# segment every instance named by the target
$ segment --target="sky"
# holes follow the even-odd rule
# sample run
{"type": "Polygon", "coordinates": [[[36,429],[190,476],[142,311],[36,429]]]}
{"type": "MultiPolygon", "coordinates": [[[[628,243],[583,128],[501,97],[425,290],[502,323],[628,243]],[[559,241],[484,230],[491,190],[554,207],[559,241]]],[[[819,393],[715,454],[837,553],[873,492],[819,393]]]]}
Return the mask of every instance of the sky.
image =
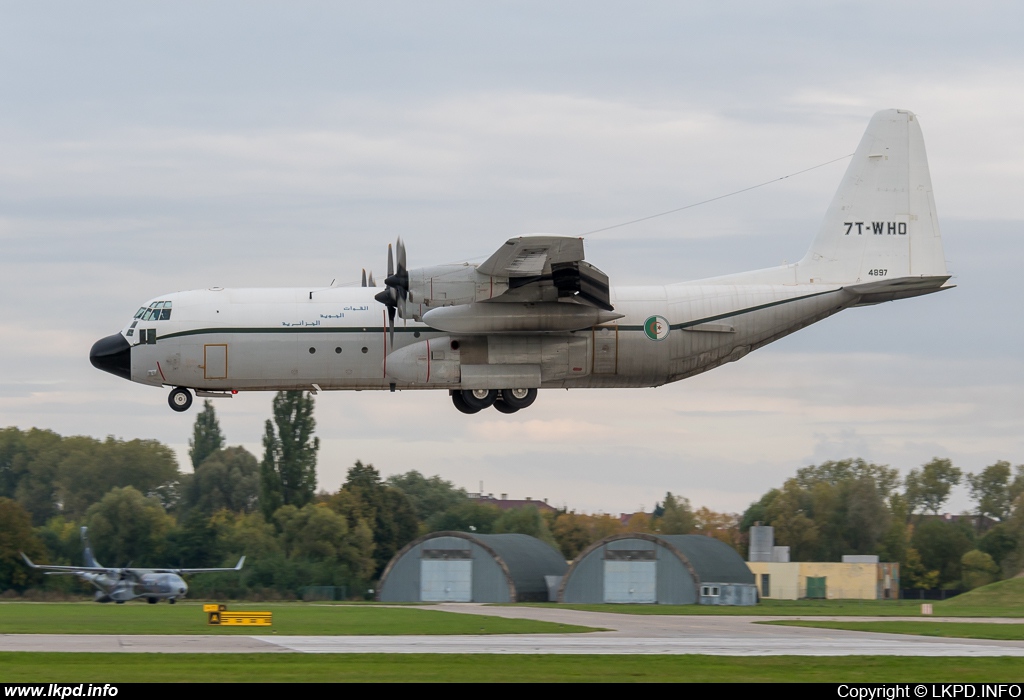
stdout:
{"type": "MultiPolygon", "coordinates": [[[[0,426],[41,427],[61,433],[161,440],[175,448],[184,469],[195,413],[173,414],[163,392],[98,372],[87,361],[92,342],[121,328],[143,301],[171,291],[214,286],[294,286],[358,280],[361,268],[385,270],[387,244],[401,235],[413,266],[482,259],[510,236],[542,232],[575,236],[776,180],[772,184],[679,212],[586,237],[587,257],[617,285],[670,283],[797,261],[809,244],[872,113],[893,106],[917,112],[923,128],[953,291],[844,312],[714,371],[657,389],[544,391],[532,408],[514,415],[456,413],[445,392],[332,392],[316,397],[319,487],[336,491],[354,460],[372,463],[385,475],[416,469],[474,491],[540,499],[581,511],[618,513],[651,508],[668,490],[712,509],[739,512],[805,465],[856,456],[907,471],[939,456],[972,473],[1000,459],[1024,463],[1024,370],[1019,267],[1024,255],[1019,193],[1024,190],[1024,5],[992,2],[396,2],[0,2],[0,426]]],[[[214,404],[227,440],[257,453],[273,394],[257,392],[214,404]]],[[[948,504],[953,513],[971,507],[964,487],[948,504]]]]}

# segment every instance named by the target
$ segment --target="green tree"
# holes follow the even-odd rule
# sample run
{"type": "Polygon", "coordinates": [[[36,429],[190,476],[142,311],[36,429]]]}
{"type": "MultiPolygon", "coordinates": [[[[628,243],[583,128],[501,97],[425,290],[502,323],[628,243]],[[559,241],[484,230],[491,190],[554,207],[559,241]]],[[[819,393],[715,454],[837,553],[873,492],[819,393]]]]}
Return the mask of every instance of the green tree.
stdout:
{"type": "Polygon", "coordinates": [[[911,530],[908,524],[909,510],[905,499],[901,494],[895,493],[889,497],[889,509],[891,516],[889,520],[889,527],[879,543],[878,552],[881,562],[899,562],[902,570],[906,570],[910,547],[911,530]]]}
{"type": "Polygon", "coordinates": [[[451,482],[443,479],[438,475],[427,478],[417,471],[413,470],[403,474],[393,475],[387,478],[386,484],[403,492],[407,497],[420,521],[426,522],[436,515],[467,501],[468,497],[465,490],[457,487],[451,482]]]}
{"type": "Polygon", "coordinates": [[[362,521],[368,526],[373,536],[373,556],[375,563],[374,577],[379,576],[395,553],[418,535],[419,524],[410,501],[402,491],[388,486],[382,481],[379,472],[371,465],[364,465],[359,461],[347,472],[347,479],[338,493],[327,499],[328,506],[345,517],[353,529],[362,521]]]}
{"type": "Polygon", "coordinates": [[[676,497],[671,492],[667,492],[661,508],[663,513],[655,522],[654,527],[662,534],[689,534],[695,530],[696,518],[689,500],[684,497],[676,497]]]}
{"type": "Polygon", "coordinates": [[[211,454],[223,448],[225,443],[211,400],[204,400],[203,409],[197,416],[194,426],[193,436],[189,441],[189,455],[194,469],[198,468],[211,454]]]}
{"type": "Polygon", "coordinates": [[[309,504],[300,509],[290,506],[283,506],[273,517],[279,526],[285,555],[293,559],[302,559],[314,562],[327,562],[343,569],[342,579],[368,580],[374,572],[375,564],[372,554],[374,544],[372,533],[364,521],[360,521],[355,528],[350,529],[345,517],[336,513],[324,504],[309,504]]]}
{"type": "Polygon", "coordinates": [[[1007,558],[1018,548],[1020,539],[1019,534],[1010,522],[1000,522],[989,529],[977,542],[977,549],[990,555],[997,564],[1002,568],[1007,558]]]}
{"type": "Polygon", "coordinates": [[[182,508],[187,512],[197,508],[208,517],[221,508],[239,512],[249,512],[257,508],[259,496],[259,465],[255,457],[242,447],[238,446],[215,451],[206,458],[195,470],[194,474],[184,476],[182,486],[182,508]]]}
{"type": "Polygon", "coordinates": [[[742,532],[747,532],[750,527],[758,523],[768,524],[768,511],[773,501],[782,494],[779,488],[773,488],[768,491],[756,502],[751,504],[743,514],[740,520],[739,526],[742,532]]]}
{"type": "Polygon", "coordinates": [[[480,534],[493,534],[494,523],[502,513],[496,506],[474,502],[467,499],[467,501],[456,505],[440,513],[434,515],[426,524],[425,528],[428,532],[447,531],[472,532],[480,534]]]}
{"type": "Polygon", "coordinates": [[[169,447],[155,440],[138,440],[122,441],[111,436],[102,442],[91,438],[78,436],[63,439],[64,455],[59,464],[55,489],[56,499],[62,503],[61,513],[66,517],[79,518],[85,515],[87,509],[115,487],[132,487],[144,495],[156,497],[165,508],[173,506],[176,499],[177,485],[181,477],[174,453],[169,447]]]}
{"type": "Polygon", "coordinates": [[[12,499],[0,497],[0,590],[11,590],[22,591],[31,583],[36,582],[40,579],[22,560],[21,553],[25,553],[37,563],[46,563],[45,552],[42,543],[32,530],[31,520],[27,511],[12,499]]]}
{"type": "Polygon", "coordinates": [[[498,517],[493,526],[494,533],[516,533],[528,535],[544,541],[557,549],[558,544],[536,506],[527,506],[506,510],[498,517]]]}
{"type": "Polygon", "coordinates": [[[765,509],[766,523],[774,527],[776,544],[791,547],[791,556],[794,561],[810,561],[819,560],[819,528],[810,516],[810,497],[795,479],[789,479],[765,509]]]}
{"type": "Polygon", "coordinates": [[[846,459],[800,468],[794,478],[786,481],[782,488],[770,491],[747,510],[741,521],[741,530],[747,530],[755,522],[760,521],[775,528],[776,543],[791,546],[791,555],[796,560],[821,561],[838,561],[843,554],[876,554],[890,528],[891,516],[889,502],[899,481],[897,470],[860,459],[846,459]]]}
{"type": "Polygon", "coordinates": [[[89,506],[96,502],[113,487],[133,486],[144,494],[158,495],[167,505],[173,502],[179,474],[173,452],[167,447],[155,441],[140,440],[124,441],[109,437],[102,442],[90,437],[63,437],[51,431],[34,429],[23,432],[16,428],[0,429],[0,497],[9,497],[19,502],[29,513],[35,525],[42,525],[56,515],[79,519],[89,506]]]}
{"type": "Polygon", "coordinates": [[[921,561],[925,571],[939,571],[939,584],[958,584],[962,578],[961,561],[964,554],[974,548],[972,540],[973,529],[961,522],[948,522],[936,517],[925,518],[915,526],[911,541],[913,547],[920,555],[921,561]]]}
{"type": "Polygon", "coordinates": [[[966,478],[969,486],[971,497],[977,504],[977,513],[981,516],[988,516],[1001,521],[1005,520],[1009,514],[1012,504],[1009,490],[1011,475],[1011,466],[1009,462],[1000,460],[984,469],[980,474],[968,474],[966,478]]]}
{"type": "Polygon", "coordinates": [[[173,519],[166,514],[159,500],[154,497],[147,497],[131,486],[122,488],[115,487],[98,502],[89,508],[86,515],[90,539],[97,559],[108,566],[126,566],[130,561],[135,566],[166,566],[165,556],[166,538],[174,523],[173,519]]]}
{"type": "Polygon", "coordinates": [[[962,478],[962,471],[952,465],[950,459],[941,459],[936,457],[922,466],[921,470],[911,470],[905,479],[906,497],[912,514],[922,510],[927,510],[936,515],[948,499],[952,487],[958,485],[962,478]]]}
{"type": "Polygon", "coordinates": [[[573,511],[558,513],[553,519],[550,528],[553,537],[566,559],[574,559],[585,549],[595,542],[609,536],[623,531],[623,526],[619,519],[607,514],[580,514],[573,511]]]}
{"type": "Polygon", "coordinates": [[[193,509],[181,518],[176,527],[172,528],[167,535],[166,556],[168,563],[172,562],[184,568],[219,567],[224,557],[224,542],[216,522],[200,509],[193,509]]]}
{"type": "Polygon", "coordinates": [[[992,583],[996,579],[999,568],[989,554],[976,549],[967,552],[961,557],[962,580],[965,588],[969,590],[992,583]]]}
{"type": "Polygon", "coordinates": [[[939,585],[940,577],[940,572],[936,570],[927,570],[918,551],[912,547],[907,549],[906,561],[901,564],[901,583],[909,588],[934,589],[939,585]]]}
{"type": "Polygon", "coordinates": [[[260,468],[260,505],[268,520],[281,505],[301,507],[312,501],[316,486],[316,456],[319,449],[319,439],[312,437],[315,427],[313,398],[299,391],[277,392],[273,402],[274,421],[266,420],[263,443],[265,452],[260,468]]]}

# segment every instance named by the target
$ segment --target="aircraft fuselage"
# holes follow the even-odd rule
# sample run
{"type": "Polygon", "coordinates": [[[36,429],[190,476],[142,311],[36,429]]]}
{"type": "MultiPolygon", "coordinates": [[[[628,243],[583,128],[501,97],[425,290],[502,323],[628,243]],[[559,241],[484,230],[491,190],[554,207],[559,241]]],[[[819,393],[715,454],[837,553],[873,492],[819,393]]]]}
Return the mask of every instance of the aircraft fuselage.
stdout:
{"type": "MultiPolygon", "coordinates": [[[[622,319],[581,330],[563,333],[464,335],[445,333],[418,322],[397,322],[394,347],[390,345],[386,309],[373,299],[374,288],[214,289],[172,293],[153,301],[167,303],[170,312],[165,320],[134,319],[118,334],[127,352],[119,358],[120,368],[97,365],[136,382],[157,386],[177,386],[212,392],[259,390],[340,390],[409,389],[455,389],[461,384],[440,373],[416,382],[398,380],[387,367],[390,354],[426,340],[436,341],[431,353],[434,362],[458,354],[462,364],[539,364],[542,388],[655,387],[706,371],[855,303],[859,297],[836,286],[808,285],[721,285],[692,284],[612,288],[614,309],[622,319]]],[[[99,342],[118,343],[118,335],[99,342]]]]}

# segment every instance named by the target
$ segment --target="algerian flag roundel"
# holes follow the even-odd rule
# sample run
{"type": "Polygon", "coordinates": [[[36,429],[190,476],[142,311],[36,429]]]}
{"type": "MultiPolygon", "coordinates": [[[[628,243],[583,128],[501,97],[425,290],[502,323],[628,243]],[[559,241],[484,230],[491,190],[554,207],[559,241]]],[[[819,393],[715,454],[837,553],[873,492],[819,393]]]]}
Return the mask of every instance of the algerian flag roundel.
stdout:
{"type": "Polygon", "coordinates": [[[659,341],[664,339],[668,336],[670,328],[668,320],[661,316],[652,316],[647,319],[644,324],[644,331],[649,339],[659,341]]]}

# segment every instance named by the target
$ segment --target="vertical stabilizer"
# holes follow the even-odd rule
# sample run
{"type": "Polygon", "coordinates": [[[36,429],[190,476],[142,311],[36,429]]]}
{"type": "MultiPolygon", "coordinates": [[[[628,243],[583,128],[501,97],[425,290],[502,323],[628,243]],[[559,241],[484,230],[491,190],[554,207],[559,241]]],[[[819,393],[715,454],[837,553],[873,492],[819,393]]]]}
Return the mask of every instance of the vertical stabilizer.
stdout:
{"type": "Polygon", "coordinates": [[[101,566],[95,559],[92,552],[88,538],[87,531],[87,527],[84,526],[80,528],[80,534],[83,547],[83,553],[84,565],[87,567],[92,567],[101,568],[101,566]]]}
{"type": "Polygon", "coordinates": [[[910,111],[892,109],[878,112],[873,116],[809,251],[797,266],[797,282],[806,283],[855,284],[910,277],[948,277],[922,134],[917,117],[910,111]]]}

